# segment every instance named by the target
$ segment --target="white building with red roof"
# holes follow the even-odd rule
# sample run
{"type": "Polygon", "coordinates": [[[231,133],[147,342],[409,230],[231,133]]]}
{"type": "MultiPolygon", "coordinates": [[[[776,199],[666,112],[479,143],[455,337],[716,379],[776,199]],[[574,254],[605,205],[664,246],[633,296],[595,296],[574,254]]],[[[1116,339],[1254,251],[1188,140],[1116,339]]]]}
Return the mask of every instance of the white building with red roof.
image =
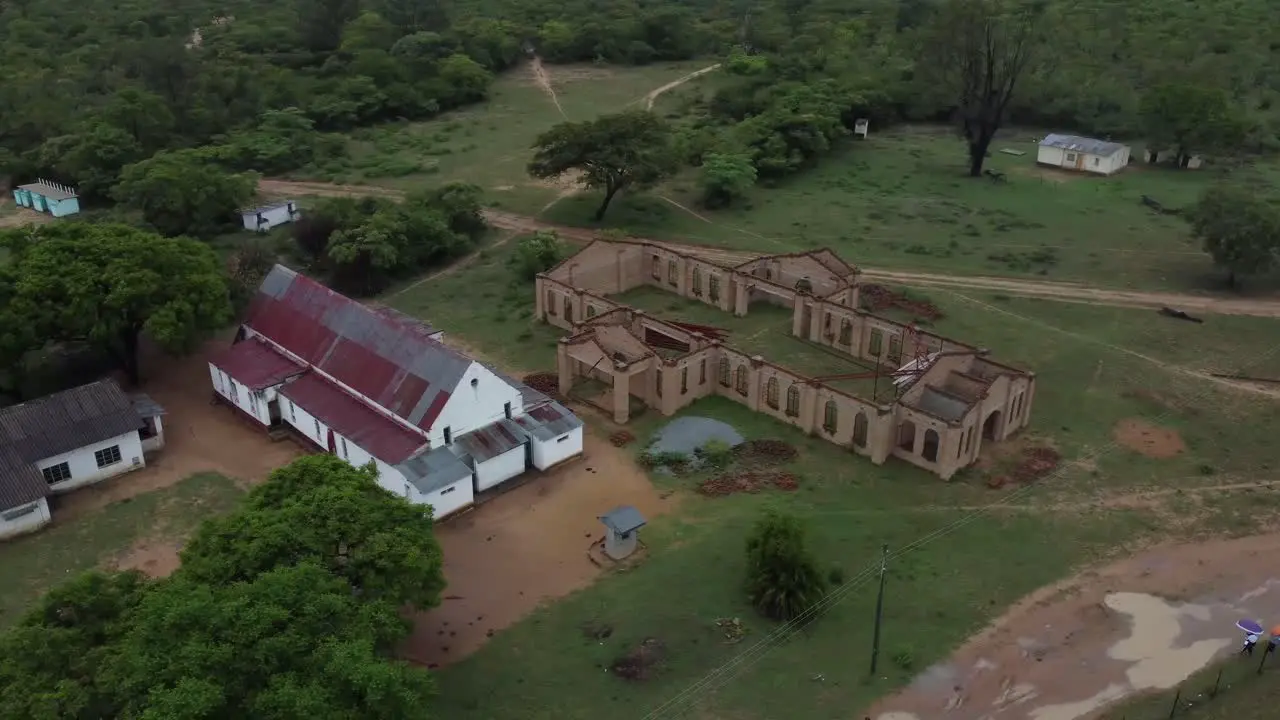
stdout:
{"type": "Polygon", "coordinates": [[[218,397],[265,429],[287,427],[322,449],[358,465],[375,463],[381,486],[414,502],[431,505],[438,518],[473,504],[475,496],[534,468],[543,470],[582,453],[582,421],[557,402],[440,342],[443,334],[415,319],[390,309],[365,306],[278,264],[262,282],[234,344],[210,360],[210,374],[218,397]]]}

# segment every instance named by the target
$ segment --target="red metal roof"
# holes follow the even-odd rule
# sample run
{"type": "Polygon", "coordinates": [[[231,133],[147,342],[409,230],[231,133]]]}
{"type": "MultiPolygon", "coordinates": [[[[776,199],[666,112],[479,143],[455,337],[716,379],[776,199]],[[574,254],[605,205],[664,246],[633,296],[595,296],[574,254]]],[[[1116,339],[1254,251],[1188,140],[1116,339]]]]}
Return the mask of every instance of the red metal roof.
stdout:
{"type": "Polygon", "coordinates": [[[299,407],[348,440],[378,459],[391,465],[401,463],[428,442],[427,440],[373,409],[335,384],[314,373],[308,373],[282,387],[279,392],[299,407]]]}
{"type": "Polygon", "coordinates": [[[288,378],[305,372],[305,368],[260,340],[248,339],[237,343],[217,354],[210,360],[211,364],[220,369],[240,384],[252,390],[261,390],[279,384],[288,378]]]}
{"type": "Polygon", "coordinates": [[[417,428],[429,430],[473,361],[429,337],[435,330],[393,310],[369,308],[278,264],[265,278],[250,307],[245,325],[417,428]]]}
{"type": "Polygon", "coordinates": [[[504,419],[461,436],[455,442],[472,457],[475,462],[481,463],[510,451],[524,444],[524,435],[511,419],[504,419]]]}

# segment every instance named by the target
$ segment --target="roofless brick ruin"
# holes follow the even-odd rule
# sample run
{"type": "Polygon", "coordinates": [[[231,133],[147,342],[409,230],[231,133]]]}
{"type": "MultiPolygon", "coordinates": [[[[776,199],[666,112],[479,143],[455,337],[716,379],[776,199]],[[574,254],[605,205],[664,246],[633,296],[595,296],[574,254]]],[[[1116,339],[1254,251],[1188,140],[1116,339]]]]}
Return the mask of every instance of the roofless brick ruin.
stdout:
{"type": "Polygon", "coordinates": [[[594,379],[610,386],[601,407],[620,423],[628,422],[632,398],[668,416],[704,396],[720,395],[865,456],[877,465],[894,456],[948,479],[977,458],[984,442],[1000,442],[1027,424],[1035,394],[1035,374],[993,360],[986,351],[859,308],[859,271],[829,250],[759,257],[737,264],[724,261],[721,254],[701,256],[676,251],[660,243],[620,240],[597,240],[536,280],[537,316],[571,333],[558,344],[559,391],[566,396],[584,379],[594,379]],[[792,309],[791,335],[849,358],[850,374],[813,378],[736,349],[710,329],[662,320],[608,298],[647,284],[743,317],[759,301],[792,309]],[[870,399],[837,384],[845,380],[874,377],[878,389],[870,399]]]}

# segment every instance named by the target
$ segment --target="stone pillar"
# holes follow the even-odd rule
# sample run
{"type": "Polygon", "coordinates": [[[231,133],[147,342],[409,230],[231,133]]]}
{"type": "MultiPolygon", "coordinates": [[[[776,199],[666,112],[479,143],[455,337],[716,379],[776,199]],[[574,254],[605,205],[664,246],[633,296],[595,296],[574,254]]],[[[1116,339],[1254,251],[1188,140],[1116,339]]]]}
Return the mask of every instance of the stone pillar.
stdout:
{"type": "Polygon", "coordinates": [[[791,332],[793,336],[803,338],[805,337],[804,333],[809,329],[805,326],[804,317],[807,304],[802,296],[797,295],[793,307],[793,314],[791,332]]]}
{"type": "Polygon", "coordinates": [[[630,376],[629,369],[621,363],[615,363],[613,378],[613,418],[615,423],[624,424],[629,421],[629,410],[630,376]]]}
{"type": "Polygon", "coordinates": [[[559,392],[561,396],[567,397],[572,390],[573,376],[573,369],[572,364],[574,361],[568,354],[568,338],[562,338],[558,341],[557,348],[557,363],[559,392]]]}
{"type": "Polygon", "coordinates": [[[663,393],[660,411],[664,416],[673,415],[679,408],[683,398],[680,392],[680,370],[676,365],[674,360],[663,360],[655,362],[656,371],[660,374],[663,384],[663,393]]]}
{"type": "MultiPolygon", "coordinates": [[[[808,333],[807,338],[813,341],[821,342],[825,344],[827,342],[823,336],[822,332],[826,321],[825,316],[827,313],[826,303],[819,301],[814,301],[814,309],[810,319],[809,327],[804,330],[808,333]]],[[[836,318],[832,317],[833,331],[838,332],[835,319],[836,318]]]]}
{"type": "Polygon", "coordinates": [[[813,434],[815,428],[821,427],[821,419],[817,416],[822,409],[818,407],[817,398],[817,387],[807,382],[801,385],[799,415],[800,429],[807,434],[813,434]]]}
{"type": "Polygon", "coordinates": [[[748,394],[747,399],[748,407],[753,411],[760,412],[761,396],[761,384],[760,379],[761,375],[760,370],[763,363],[763,356],[751,356],[748,366],[748,394]]]}
{"type": "Polygon", "coordinates": [[[748,282],[746,282],[746,276],[737,276],[736,288],[734,302],[734,314],[741,317],[748,315],[749,301],[748,282]]]}
{"type": "Polygon", "coordinates": [[[719,298],[716,301],[723,312],[732,313],[732,302],[736,292],[733,280],[733,274],[730,272],[718,273],[719,298]]]}
{"type": "Polygon", "coordinates": [[[1036,385],[1035,373],[1029,373],[1029,378],[1028,385],[1023,402],[1023,409],[1022,414],[1024,419],[1023,424],[1024,427],[1030,424],[1031,414],[1036,385]]]}
{"type": "Polygon", "coordinates": [[[545,300],[544,275],[540,274],[535,279],[535,316],[539,321],[543,321],[546,315],[545,300]]]}
{"type": "Polygon", "coordinates": [[[877,465],[883,464],[890,455],[893,447],[896,442],[896,417],[892,411],[886,411],[868,417],[868,440],[867,449],[873,463],[877,465]]]}

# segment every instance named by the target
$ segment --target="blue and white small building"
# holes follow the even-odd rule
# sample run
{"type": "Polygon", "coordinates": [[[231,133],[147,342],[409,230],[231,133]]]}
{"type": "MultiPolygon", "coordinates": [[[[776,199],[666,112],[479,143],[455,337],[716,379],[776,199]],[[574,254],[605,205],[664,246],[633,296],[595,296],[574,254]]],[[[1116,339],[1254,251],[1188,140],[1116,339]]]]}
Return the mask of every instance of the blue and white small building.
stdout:
{"type": "Polygon", "coordinates": [[[297,209],[296,202],[292,200],[288,200],[279,203],[246,210],[242,211],[243,228],[258,232],[266,232],[277,226],[297,221],[302,216],[297,209]]]}
{"type": "Polygon", "coordinates": [[[37,182],[19,186],[13,192],[15,203],[19,206],[50,214],[55,217],[63,217],[76,214],[80,211],[77,191],[73,188],[40,178],[37,182]]]}

